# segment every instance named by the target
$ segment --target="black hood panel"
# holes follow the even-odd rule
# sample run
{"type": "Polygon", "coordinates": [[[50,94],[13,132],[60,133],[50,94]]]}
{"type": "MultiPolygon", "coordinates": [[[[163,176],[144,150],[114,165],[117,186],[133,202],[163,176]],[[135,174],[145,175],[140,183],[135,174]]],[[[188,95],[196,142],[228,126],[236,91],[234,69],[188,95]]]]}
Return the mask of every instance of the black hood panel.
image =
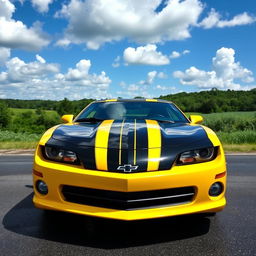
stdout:
{"type": "MultiPolygon", "coordinates": [[[[149,138],[148,131],[149,128],[146,120],[125,120],[124,122],[120,120],[116,120],[112,122],[108,135],[107,154],[107,171],[117,171],[118,166],[128,165],[137,166],[136,171],[150,171],[148,168],[148,159],[149,143],[151,146],[155,138],[149,138]],[[136,164],[134,161],[134,154],[136,154],[136,164]],[[147,142],[151,139],[151,143],[147,142]]],[[[204,129],[199,125],[193,125],[182,123],[175,123],[157,122],[154,128],[160,130],[160,150],[161,154],[159,160],[159,165],[158,170],[169,170],[179,153],[190,150],[213,146],[204,129]]],[[[95,144],[97,133],[102,122],[88,123],[69,125],[61,125],[56,129],[46,145],[49,146],[54,146],[67,149],[76,152],[81,161],[86,169],[97,170],[95,159],[95,144]]]]}

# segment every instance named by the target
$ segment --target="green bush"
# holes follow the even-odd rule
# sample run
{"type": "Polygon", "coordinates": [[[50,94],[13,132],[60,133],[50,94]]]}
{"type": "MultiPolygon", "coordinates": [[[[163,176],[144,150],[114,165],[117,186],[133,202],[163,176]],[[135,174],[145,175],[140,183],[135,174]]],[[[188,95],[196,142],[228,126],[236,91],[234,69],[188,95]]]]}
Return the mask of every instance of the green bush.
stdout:
{"type": "Polygon", "coordinates": [[[19,133],[18,133],[11,131],[0,131],[0,142],[10,142],[23,141],[32,142],[37,141],[39,140],[41,135],[37,134],[19,133]]]}
{"type": "Polygon", "coordinates": [[[9,126],[10,120],[10,112],[7,106],[4,102],[0,102],[0,128],[7,128],[9,126]]]}
{"type": "Polygon", "coordinates": [[[212,129],[216,132],[225,132],[246,131],[256,131],[256,116],[255,112],[225,112],[227,113],[223,113],[213,114],[203,115],[204,119],[205,120],[203,124],[211,128],[212,129]]]}
{"type": "Polygon", "coordinates": [[[50,114],[46,111],[39,110],[33,111],[35,110],[27,110],[25,111],[20,111],[16,113],[14,113],[12,120],[9,126],[9,130],[18,133],[16,132],[27,133],[36,134],[40,134],[47,130],[49,128],[57,124],[61,123],[61,122],[60,118],[56,112],[51,112],[50,114]]]}
{"type": "Polygon", "coordinates": [[[228,132],[221,132],[217,133],[222,143],[227,144],[256,144],[256,131],[248,130],[246,131],[238,131],[230,133],[228,132]]]}

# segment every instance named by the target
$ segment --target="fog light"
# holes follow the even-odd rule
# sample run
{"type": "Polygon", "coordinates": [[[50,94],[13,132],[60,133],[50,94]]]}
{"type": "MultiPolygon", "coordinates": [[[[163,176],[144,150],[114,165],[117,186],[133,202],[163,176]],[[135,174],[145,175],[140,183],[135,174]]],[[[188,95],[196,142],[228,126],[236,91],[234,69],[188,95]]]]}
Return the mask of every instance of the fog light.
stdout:
{"type": "Polygon", "coordinates": [[[48,193],[48,187],[46,183],[44,181],[40,180],[38,182],[37,180],[36,187],[37,190],[40,194],[45,195],[48,193]]]}
{"type": "Polygon", "coordinates": [[[220,195],[223,191],[223,186],[220,182],[216,182],[212,184],[209,190],[209,195],[212,196],[216,196],[220,195]]]}

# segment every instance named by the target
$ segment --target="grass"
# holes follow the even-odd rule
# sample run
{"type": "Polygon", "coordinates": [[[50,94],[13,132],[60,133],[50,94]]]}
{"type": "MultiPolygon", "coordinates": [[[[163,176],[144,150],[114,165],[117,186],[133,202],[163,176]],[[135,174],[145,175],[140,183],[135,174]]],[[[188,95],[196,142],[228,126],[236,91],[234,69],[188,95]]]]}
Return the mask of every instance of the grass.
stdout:
{"type": "Polygon", "coordinates": [[[11,131],[0,131],[0,149],[30,149],[35,148],[39,140],[41,135],[35,134],[20,133],[16,133],[11,131]]]}
{"type": "Polygon", "coordinates": [[[12,141],[8,141],[10,142],[0,142],[0,149],[35,149],[38,142],[36,141],[31,142],[21,141],[16,141],[18,142],[12,141]]]}
{"type": "Polygon", "coordinates": [[[237,131],[229,133],[227,132],[218,132],[217,134],[222,143],[227,144],[252,144],[256,145],[256,131],[254,130],[249,130],[245,131],[237,131]]]}
{"type": "Polygon", "coordinates": [[[2,144],[4,142],[34,142],[39,140],[41,136],[42,135],[36,134],[21,133],[17,133],[10,131],[0,131],[0,144],[2,144]]]}
{"type": "Polygon", "coordinates": [[[220,119],[228,117],[236,118],[251,119],[256,116],[256,111],[239,111],[237,112],[228,112],[214,113],[206,114],[190,112],[187,112],[186,115],[187,116],[189,117],[189,115],[202,115],[206,121],[208,119],[222,118],[220,119]]]}
{"type": "MultiPolygon", "coordinates": [[[[35,114],[36,113],[36,109],[27,109],[13,108],[9,108],[10,112],[11,112],[12,118],[14,118],[18,115],[22,113],[30,111],[31,112],[35,114]]],[[[43,110],[46,114],[46,115],[50,117],[50,116],[54,116],[59,114],[54,110],[43,110]]]]}
{"type": "Polygon", "coordinates": [[[226,152],[256,152],[256,145],[254,144],[243,144],[239,145],[235,144],[223,144],[224,150],[226,152]]]}

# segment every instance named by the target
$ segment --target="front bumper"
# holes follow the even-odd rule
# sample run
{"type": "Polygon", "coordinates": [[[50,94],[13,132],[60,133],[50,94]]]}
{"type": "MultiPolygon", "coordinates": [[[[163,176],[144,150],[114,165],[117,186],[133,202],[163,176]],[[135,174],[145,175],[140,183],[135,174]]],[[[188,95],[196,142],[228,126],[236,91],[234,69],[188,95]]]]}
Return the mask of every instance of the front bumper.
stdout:
{"type": "Polygon", "coordinates": [[[162,171],[146,172],[129,174],[87,170],[80,166],[76,166],[49,161],[44,159],[39,148],[37,150],[35,155],[34,168],[35,171],[42,173],[43,177],[40,177],[34,174],[33,176],[34,188],[37,180],[42,180],[47,183],[49,192],[45,196],[40,194],[35,190],[33,201],[36,207],[44,209],[57,210],[92,216],[124,220],[133,220],[155,218],[180,215],[186,214],[221,211],[225,206],[226,202],[225,196],[226,184],[226,175],[217,179],[215,175],[226,172],[226,167],[224,154],[221,146],[218,155],[213,161],[198,164],[182,166],[173,166],[171,170],[162,171]],[[66,201],[62,193],[62,187],[65,185],[104,190],[126,192],[145,191],[160,190],[165,189],[187,187],[194,187],[196,192],[191,202],[177,205],[167,205],[144,209],[126,210],[111,209],[69,202],[66,201]],[[210,186],[217,181],[223,184],[224,191],[217,197],[211,197],[208,193],[210,186]]]}

